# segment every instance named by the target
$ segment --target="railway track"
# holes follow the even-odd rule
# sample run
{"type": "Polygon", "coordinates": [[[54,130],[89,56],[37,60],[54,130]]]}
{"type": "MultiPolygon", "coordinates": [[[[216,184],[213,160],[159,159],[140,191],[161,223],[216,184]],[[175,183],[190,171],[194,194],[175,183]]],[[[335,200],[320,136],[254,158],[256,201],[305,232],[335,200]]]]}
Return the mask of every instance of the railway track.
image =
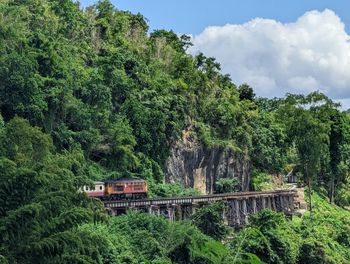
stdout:
{"type": "Polygon", "coordinates": [[[105,208],[129,208],[155,205],[156,206],[172,205],[191,204],[204,204],[213,202],[217,201],[238,200],[253,198],[279,197],[284,196],[292,196],[296,195],[296,190],[292,189],[285,189],[281,190],[268,191],[250,192],[240,192],[219,194],[205,195],[199,196],[177,197],[155,198],[150,199],[134,200],[124,200],[108,201],[104,201],[105,208]]]}

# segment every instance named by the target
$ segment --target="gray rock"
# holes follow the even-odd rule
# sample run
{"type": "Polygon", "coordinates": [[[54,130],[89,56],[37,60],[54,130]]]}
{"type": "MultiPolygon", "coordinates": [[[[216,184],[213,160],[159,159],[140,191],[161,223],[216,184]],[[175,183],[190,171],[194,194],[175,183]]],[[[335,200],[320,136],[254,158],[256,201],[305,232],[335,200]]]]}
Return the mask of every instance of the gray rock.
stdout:
{"type": "Polygon", "coordinates": [[[188,133],[183,135],[182,139],[175,143],[171,150],[171,153],[166,163],[165,181],[171,183],[180,182],[183,186],[195,188],[205,194],[211,194],[215,192],[215,182],[221,178],[237,178],[240,183],[240,191],[246,191],[249,189],[250,173],[251,167],[249,161],[243,153],[235,153],[231,150],[223,147],[206,147],[198,142],[194,137],[190,137],[188,133]]]}

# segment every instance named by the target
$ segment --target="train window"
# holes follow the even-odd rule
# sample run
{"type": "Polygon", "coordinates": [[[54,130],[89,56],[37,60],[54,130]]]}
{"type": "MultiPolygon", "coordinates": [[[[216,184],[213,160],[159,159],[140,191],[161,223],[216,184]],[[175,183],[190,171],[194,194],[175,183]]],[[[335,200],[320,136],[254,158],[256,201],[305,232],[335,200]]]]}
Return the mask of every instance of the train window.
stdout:
{"type": "Polygon", "coordinates": [[[100,186],[100,190],[102,190],[102,186],[100,186]]]}
{"type": "Polygon", "coordinates": [[[115,186],[114,189],[116,191],[121,192],[119,191],[124,191],[124,186],[115,186]]]}
{"type": "Polygon", "coordinates": [[[85,190],[88,191],[89,189],[89,187],[87,186],[85,186],[85,190]]]}

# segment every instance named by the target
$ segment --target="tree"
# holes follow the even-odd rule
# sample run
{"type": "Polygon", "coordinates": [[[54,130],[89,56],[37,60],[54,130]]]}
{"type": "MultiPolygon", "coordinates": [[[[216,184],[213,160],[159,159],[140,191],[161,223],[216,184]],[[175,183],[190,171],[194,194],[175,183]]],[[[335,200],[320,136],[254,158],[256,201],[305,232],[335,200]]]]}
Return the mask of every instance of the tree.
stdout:
{"type": "Polygon", "coordinates": [[[225,206],[223,203],[213,203],[213,204],[197,209],[192,217],[192,221],[194,225],[198,227],[203,233],[212,237],[218,240],[222,239],[226,236],[228,232],[228,228],[225,226],[223,218],[223,213],[225,206]]]}
{"type": "Polygon", "coordinates": [[[78,155],[60,154],[53,155],[52,141],[50,137],[42,132],[38,128],[30,126],[29,121],[16,117],[6,124],[0,163],[1,170],[0,175],[0,200],[1,204],[0,211],[0,229],[3,235],[0,240],[0,254],[6,257],[10,263],[56,263],[60,260],[69,262],[83,257],[89,259],[93,262],[98,256],[83,254],[94,241],[89,235],[82,237],[76,231],[76,227],[83,223],[98,221],[103,218],[101,203],[90,199],[82,193],[77,193],[77,189],[82,184],[77,184],[83,176],[79,174],[79,169],[76,160],[78,155]]]}
{"type": "Polygon", "coordinates": [[[111,148],[110,154],[108,158],[108,165],[110,168],[114,168],[122,172],[128,171],[133,169],[137,166],[139,162],[137,157],[134,152],[134,147],[136,144],[136,140],[133,134],[132,129],[128,123],[127,119],[121,117],[116,120],[114,125],[109,132],[110,136],[109,140],[111,148]]]}
{"type": "Polygon", "coordinates": [[[312,212],[312,183],[317,176],[320,169],[320,161],[323,150],[326,146],[327,138],[327,132],[325,126],[318,120],[313,117],[307,110],[299,108],[300,109],[296,109],[296,118],[292,127],[292,132],[294,136],[295,140],[296,147],[298,151],[299,157],[300,167],[304,175],[304,180],[308,186],[309,198],[309,207],[312,212]]]}
{"type": "Polygon", "coordinates": [[[275,114],[273,113],[261,111],[258,116],[254,121],[252,125],[252,146],[250,150],[252,161],[255,167],[262,171],[274,174],[282,173],[287,161],[287,153],[288,147],[287,139],[286,126],[282,123],[278,121],[275,114]]]}
{"type": "Polygon", "coordinates": [[[28,166],[29,167],[34,165],[38,163],[44,162],[48,157],[50,152],[53,148],[52,140],[49,136],[45,134],[37,127],[32,127],[27,120],[19,117],[14,117],[11,121],[6,124],[5,134],[3,134],[2,143],[3,155],[4,155],[13,160],[20,165],[28,166]]]}
{"type": "Polygon", "coordinates": [[[189,36],[185,35],[181,35],[179,39],[177,34],[171,30],[172,31],[160,30],[156,30],[150,34],[150,38],[153,42],[157,39],[161,39],[161,38],[165,39],[166,43],[170,45],[172,47],[178,52],[179,52],[183,53],[188,46],[192,45],[190,41],[190,40],[189,36]]]}
{"type": "Polygon", "coordinates": [[[239,96],[240,100],[246,100],[253,101],[255,96],[254,90],[247,84],[243,84],[238,87],[239,96]]]}
{"type": "Polygon", "coordinates": [[[348,115],[344,113],[340,113],[338,110],[333,110],[331,117],[331,129],[329,137],[330,139],[329,145],[330,163],[330,171],[331,171],[329,179],[329,198],[331,203],[333,203],[335,199],[335,194],[339,185],[343,183],[346,179],[346,175],[349,173],[350,169],[348,162],[349,161],[350,147],[350,119],[348,115]]]}
{"type": "Polygon", "coordinates": [[[282,104],[281,103],[277,111],[278,119],[285,123],[287,134],[287,142],[297,150],[297,163],[298,168],[302,173],[304,183],[308,186],[309,196],[309,206],[312,211],[312,191],[313,181],[322,184],[322,178],[327,171],[329,156],[329,134],[331,129],[330,114],[337,105],[324,95],[318,92],[314,92],[306,96],[300,95],[288,95],[282,104]]]}

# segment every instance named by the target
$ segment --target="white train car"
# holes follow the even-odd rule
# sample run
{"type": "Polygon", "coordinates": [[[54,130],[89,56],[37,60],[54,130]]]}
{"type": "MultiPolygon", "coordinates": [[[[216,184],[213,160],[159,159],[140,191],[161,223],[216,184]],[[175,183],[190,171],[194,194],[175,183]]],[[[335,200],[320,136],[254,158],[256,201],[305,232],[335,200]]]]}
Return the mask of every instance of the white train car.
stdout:
{"type": "Polygon", "coordinates": [[[85,186],[83,186],[83,190],[82,191],[86,193],[88,197],[103,197],[105,193],[105,183],[100,181],[95,181],[93,187],[85,186]]]}

